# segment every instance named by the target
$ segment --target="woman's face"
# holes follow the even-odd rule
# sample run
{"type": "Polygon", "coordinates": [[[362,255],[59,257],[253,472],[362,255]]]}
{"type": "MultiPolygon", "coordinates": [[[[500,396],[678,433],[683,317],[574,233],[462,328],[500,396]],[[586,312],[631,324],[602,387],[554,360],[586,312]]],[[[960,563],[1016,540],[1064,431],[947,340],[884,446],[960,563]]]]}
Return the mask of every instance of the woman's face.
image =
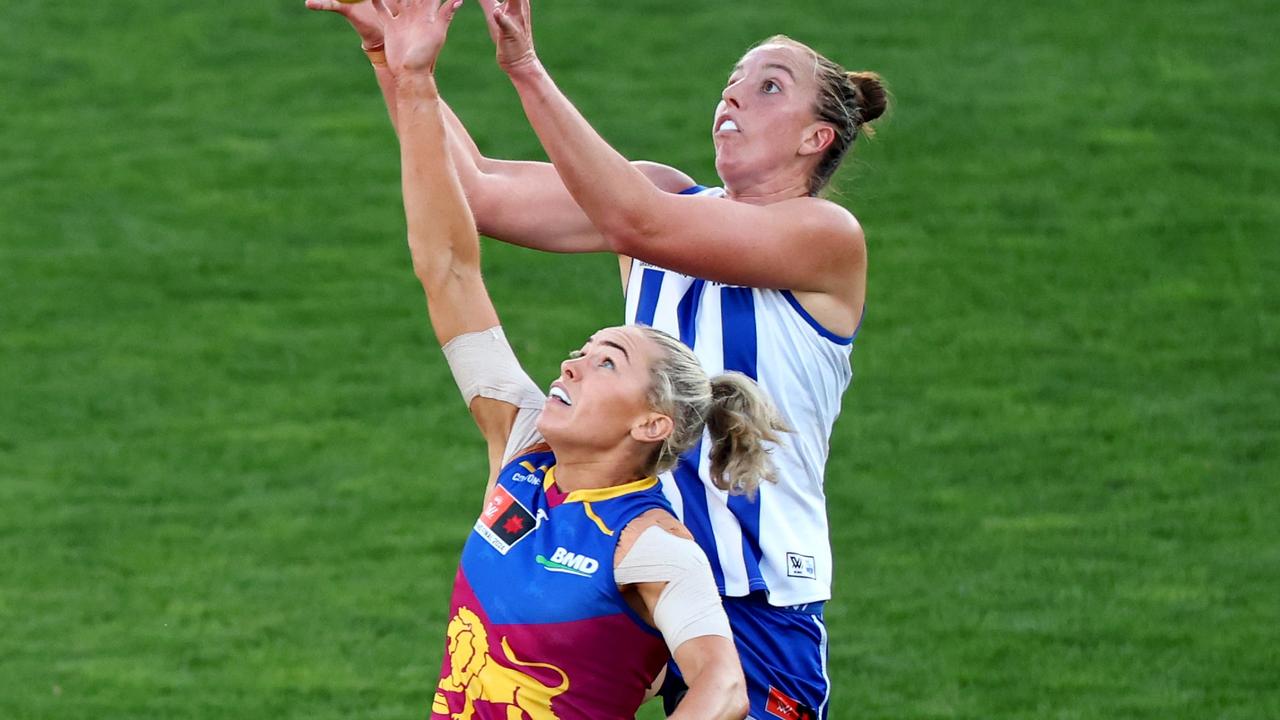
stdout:
{"type": "Polygon", "coordinates": [[[544,409],[538,421],[538,429],[554,448],[583,448],[607,450],[615,447],[629,437],[644,440],[636,435],[636,427],[659,415],[649,408],[648,394],[651,383],[651,366],[659,350],[655,343],[633,328],[623,326],[603,329],[594,334],[583,347],[562,363],[560,377],[553,383],[544,409]]]}
{"type": "Polygon", "coordinates": [[[817,93],[813,59],[802,49],[782,44],[766,44],[750,50],[733,69],[716,110],[713,127],[717,172],[727,185],[749,184],[766,180],[822,149],[812,146],[814,129],[826,126],[815,117],[814,110],[817,93]]]}

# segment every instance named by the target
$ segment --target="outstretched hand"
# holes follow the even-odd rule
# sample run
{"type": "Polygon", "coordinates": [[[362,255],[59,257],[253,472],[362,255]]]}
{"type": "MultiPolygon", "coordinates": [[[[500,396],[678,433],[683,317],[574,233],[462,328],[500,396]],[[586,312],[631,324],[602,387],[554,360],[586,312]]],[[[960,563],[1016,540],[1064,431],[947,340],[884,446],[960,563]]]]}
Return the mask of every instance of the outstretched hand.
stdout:
{"type": "Polygon", "coordinates": [[[444,44],[449,26],[463,0],[371,0],[382,23],[388,65],[393,74],[404,72],[433,72],[440,52],[444,44]]]}
{"type": "Polygon", "coordinates": [[[478,0],[485,12],[489,33],[496,47],[498,64],[505,71],[509,73],[537,60],[533,43],[529,0],[478,0]]]}
{"type": "Polygon", "coordinates": [[[306,0],[305,5],[309,10],[334,12],[346,18],[361,38],[363,47],[367,50],[381,47],[384,41],[383,23],[377,11],[370,2],[347,3],[336,0],[306,0]]]}

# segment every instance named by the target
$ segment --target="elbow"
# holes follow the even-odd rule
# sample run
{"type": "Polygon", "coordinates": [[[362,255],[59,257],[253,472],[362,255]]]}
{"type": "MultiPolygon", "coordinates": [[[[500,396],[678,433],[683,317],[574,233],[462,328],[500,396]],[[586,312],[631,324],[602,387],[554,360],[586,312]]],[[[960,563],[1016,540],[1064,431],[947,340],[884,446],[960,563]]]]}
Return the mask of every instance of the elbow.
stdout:
{"type": "Polygon", "coordinates": [[[720,720],[742,720],[747,717],[750,710],[749,698],[744,677],[741,669],[736,667],[731,671],[723,672],[706,684],[705,697],[714,699],[707,709],[716,708],[710,715],[720,720]]]}
{"type": "Polygon", "coordinates": [[[472,216],[475,228],[478,233],[488,235],[492,234],[495,225],[495,221],[501,208],[499,199],[490,190],[482,175],[471,178],[463,183],[463,190],[465,199],[472,216]]]}
{"type": "Polygon", "coordinates": [[[429,298],[437,297],[451,287],[465,282],[469,276],[465,268],[455,267],[448,263],[436,263],[429,265],[421,265],[415,261],[414,266],[414,273],[429,298]]]}
{"type": "Polygon", "coordinates": [[[631,256],[643,256],[652,243],[651,239],[659,233],[656,224],[647,218],[633,213],[623,213],[620,217],[600,223],[599,228],[611,251],[617,254],[631,256]]]}
{"type": "MultiPolygon", "coordinates": [[[[412,257],[412,265],[414,274],[429,297],[438,294],[451,285],[464,280],[474,269],[451,254],[429,257],[425,253],[413,252],[412,257]]],[[[478,268],[475,272],[478,276],[478,268]]]]}
{"type": "Polygon", "coordinates": [[[653,239],[665,232],[661,221],[664,216],[661,202],[657,198],[661,193],[655,188],[647,188],[646,193],[627,201],[610,203],[598,217],[593,217],[593,222],[614,253],[634,256],[643,255],[648,247],[652,247],[653,239]]]}
{"type": "Polygon", "coordinates": [[[726,705],[727,705],[725,717],[734,720],[741,720],[747,717],[750,710],[749,700],[744,679],[740,675],[731,681],[730,685],[725,688],[726,705]]]}

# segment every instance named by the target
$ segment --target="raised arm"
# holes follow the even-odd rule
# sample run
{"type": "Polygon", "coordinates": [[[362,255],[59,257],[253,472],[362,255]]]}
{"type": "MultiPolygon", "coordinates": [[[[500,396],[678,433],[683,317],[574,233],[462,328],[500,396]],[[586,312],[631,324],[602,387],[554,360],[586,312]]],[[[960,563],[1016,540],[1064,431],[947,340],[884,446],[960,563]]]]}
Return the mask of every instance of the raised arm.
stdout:
{"type": "Polygon", "coordinates": [[[432,71],[449,22],[462,0],[390,0],[374,2],[385,10],[387,53],[396,88],[400,138],[402,186],[408,239],[414,270],[426,293],[431,323],[442,346],[463,333],[482,331],[499,323],[481,276],[478,236],[447,146],[445,118],[432,71]]]}
{"type": "Polygon", "coordinates": [[[764,205],[702,197],[677,196],[659,192],[638,171],[598,135],[554,83],[533,50],[528,0],[480,0],[486,7],[491,35],[497,45],[499,63],[512,79],[531,124],[569,192],[604,236],[614,251],[692,275],[734,284],[849,295],[850,278],[865,260],[862,233],[854,217],[835,204],[807,196],[764,205]]]}
{"type": "MultiPolygon", "coordinates": [[[[573,253],[612,251],[610,247],[569,193],[552,164],[544,162],[499,160],[483,156],[461,120],[441,98],[439,102],[446,123],[449,152],[480,232],[505,242],[544,251],[573,253]]],[[[385,59],[383,21],[371,2],[345,3],[338,0],[306,0],[306,7],[312,10],[333,12],[346,18],[361,39],[362,47],[370,60],[394,129],[399,132],[397,83],[385,59]]],[[[647,162],[633,163],[652,184],[668,192],[678,192],[693,184],[689,177],[668,166],[647,162]]]]}
{"type": "Polygon", "coordinates": [[[446,144],[446,124],[432,71],[449,24],[462,0],[374,0],[385,27],[387,64],[396,86],[396,115],[399,119],[403,194],[408,239],[414,270],[425,292],[431,324],[469,404],[469,408],[490,449],[490,485],[500,466],[519,409],[537,406],[528,399],[541,396],[524,375],[497,327],[499,321],[481,276],[479,240],[446,144]],[[501,355],[507,393],[472,393],[476,384],[492,387],[486,364],[498,360],[501,355]]]}

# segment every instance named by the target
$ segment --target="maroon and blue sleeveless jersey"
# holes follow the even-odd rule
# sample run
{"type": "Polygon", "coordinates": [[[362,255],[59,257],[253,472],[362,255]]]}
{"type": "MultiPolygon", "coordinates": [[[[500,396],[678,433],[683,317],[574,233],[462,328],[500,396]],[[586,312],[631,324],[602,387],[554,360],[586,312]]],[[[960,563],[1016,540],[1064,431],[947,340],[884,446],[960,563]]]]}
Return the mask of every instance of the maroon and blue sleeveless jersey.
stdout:
{"type": "Polygon", "coordinates": [[[638,515],[655,508],[672,511],[654,477],[619,486],[563,493],[555,486],[554,455],[542,445],[515,458],[503,468],[464,547],[452,596],[444,659],[432,707],[432,718],[559,720],[633,718],[648,688],[669,656],[662,637],[635,614],[615,585],[613,560],[620,533],[638,515]]]}

